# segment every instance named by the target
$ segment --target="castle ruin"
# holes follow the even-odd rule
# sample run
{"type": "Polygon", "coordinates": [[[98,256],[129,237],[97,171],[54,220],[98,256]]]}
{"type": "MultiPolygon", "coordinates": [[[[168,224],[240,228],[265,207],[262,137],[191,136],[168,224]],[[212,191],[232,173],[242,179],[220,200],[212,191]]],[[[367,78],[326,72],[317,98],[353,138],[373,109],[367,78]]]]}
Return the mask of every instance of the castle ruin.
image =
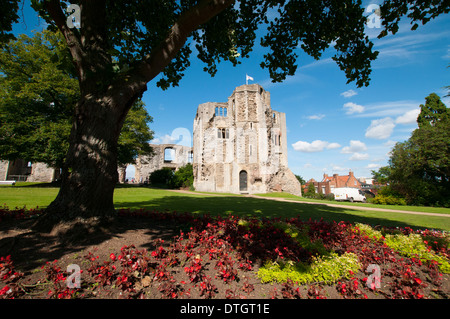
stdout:
{"type": "MultiPolygon", "coordinates": [[[[147,156],[139,156],[137,157],[134,165],[135,169],[134,177],[136,182],[141,183],[148,181],[150,174],[155,171],[164,168],[169,168],[175,171],[179,168],[193,162],[193,152],[192,147],[185,146],[174,144],[150,144],[154,154],[147,156]]],[[[121,183],[125,182],[126,166],[119,168],[119,182],[121,183]]]]}
{"type": "MultiPolygon", "coordinates": [[[[167,167],[175,170],[189,163],[193,163],[194,186],[197,191],[249,194],[275,192],[287,192],[301,197],[301,185],[295,176],[288,167],[286,129],[286,114],[271,109],[270,94],[257,84],[238,86],[225,103],[211,102],[199,104],[193,125],[193,147],[170,144],[152,144],[153,156],[138,156],[135,165],[135,181],[139,183],[146,182],[153,171],[167,167]]],[[[21,160],[10,162],[0,160],[0,180],[14,179],[16,180],[50,182],[59,178],[60,170],[51,168],[42,163],[32,163],[21,160]]],[[[120,183],[125,182],[126,166],[118,168],[120,183]]]]}
{"type": "Polygon", "coordinates": [[[248,193],[287,192],[301,197],[301,186],[297,179],[288,167],[286,129],[286,120],[285,113],[275,111],[271,109],[270,94],[257,84],[238,86],[225,103],[209,102],[198,106],[193,128],[194,154],[193,164],[195,189],[199,191],[239,193],[248,193]]]}

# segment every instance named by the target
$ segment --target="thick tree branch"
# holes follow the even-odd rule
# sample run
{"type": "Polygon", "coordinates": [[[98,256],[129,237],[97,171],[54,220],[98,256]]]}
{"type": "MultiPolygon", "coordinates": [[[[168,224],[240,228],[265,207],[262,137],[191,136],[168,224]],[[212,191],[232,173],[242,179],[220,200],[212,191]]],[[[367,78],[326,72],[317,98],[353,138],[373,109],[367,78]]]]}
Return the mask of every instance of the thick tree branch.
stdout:
{"type": "Polygon", "coordinates": [[[81,44],[86,55],[87,59],[85,66],[90,68],[92,73],[102,73],[107,66],[108,68],[111,61],[111,56],[108,52],[109,46],[107,37],[106,8],[106,0],[83,0],[80,2],[82,11],[81,18],[81,44]]]}
{"type": "Polygon", "coordinates": [[[48,13],[55,23],[58,28],[61,32],[66,40],[68,46],[72,56],[80,81],[84,76],[84,72],[82,66],[82,64],[84,53],[82,49],[81,43],[78,37],[74,33],[67,25],[66,20],[68,20],[61,9],[61,5],[59,0],[44,1],[45,8],[48,13]]]}
{"type": "Polygon", "coordinates": [[[190,34],[194,31],[201,25],[220,13],[235,2],[235,0],[203,0],[197,5],[193,7],[181,15],[177,22],[171,28],[165,40],[149,55],[142,60],[138,67],[138,74],[142,80],[146,83],[150,81],[163,71],[164,69],[178,53],[180,49],[184,46],[190,34]]]}

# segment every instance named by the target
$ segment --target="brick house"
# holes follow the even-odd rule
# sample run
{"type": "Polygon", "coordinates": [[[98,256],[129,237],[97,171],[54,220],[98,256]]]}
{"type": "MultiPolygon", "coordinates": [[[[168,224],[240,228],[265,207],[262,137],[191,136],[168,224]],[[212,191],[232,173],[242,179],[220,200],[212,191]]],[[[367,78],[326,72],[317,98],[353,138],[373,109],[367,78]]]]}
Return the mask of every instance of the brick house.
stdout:
{"type": "Polygon", "coordinates": [[[345,187],[356,188],[361,189],[361,182],[355,177],[353,172],[351,170],[348,175],[342,175],[334,174],[331,176],[324,174],[322,181],[318,182],[312,179],[307,182],[305,186],[306,188],[312,182],[315,187],[316,193],[320,193],[326,195],[330,194],[335,188],[340,188],[345,187]]]}

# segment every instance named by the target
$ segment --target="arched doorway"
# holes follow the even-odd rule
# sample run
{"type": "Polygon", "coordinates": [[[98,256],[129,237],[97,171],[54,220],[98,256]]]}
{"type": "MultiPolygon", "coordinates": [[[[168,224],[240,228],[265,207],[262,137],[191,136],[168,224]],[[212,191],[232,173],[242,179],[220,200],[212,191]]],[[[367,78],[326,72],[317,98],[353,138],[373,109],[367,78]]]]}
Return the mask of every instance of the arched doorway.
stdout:
{"type": "Polygon", "coordinates": [[[247,191],[247,185],[248,175],[246,171],[245,170],[241,170],[239,174],[239,188],[241,192],[246,191],[247,191]]]}

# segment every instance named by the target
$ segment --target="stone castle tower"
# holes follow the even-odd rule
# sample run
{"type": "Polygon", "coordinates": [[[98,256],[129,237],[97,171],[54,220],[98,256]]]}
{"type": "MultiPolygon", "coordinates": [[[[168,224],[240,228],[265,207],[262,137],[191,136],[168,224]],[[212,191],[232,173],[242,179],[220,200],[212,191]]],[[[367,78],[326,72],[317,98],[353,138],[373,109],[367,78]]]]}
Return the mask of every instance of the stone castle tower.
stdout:
{"type": "Polygon", "coordinates": [[[198,106],[193,129],[194,152],[193,156],[194,186],[196,190],[201,191],[240,193],[263,193],[281,191],[301,196],[301,185],[288,167],[287,152],[286,125],[285,113],[278,112],[271,109],[270,100],[270,94],[257,84],[238,86],[225,103],[208,102],[198,106]]]}

